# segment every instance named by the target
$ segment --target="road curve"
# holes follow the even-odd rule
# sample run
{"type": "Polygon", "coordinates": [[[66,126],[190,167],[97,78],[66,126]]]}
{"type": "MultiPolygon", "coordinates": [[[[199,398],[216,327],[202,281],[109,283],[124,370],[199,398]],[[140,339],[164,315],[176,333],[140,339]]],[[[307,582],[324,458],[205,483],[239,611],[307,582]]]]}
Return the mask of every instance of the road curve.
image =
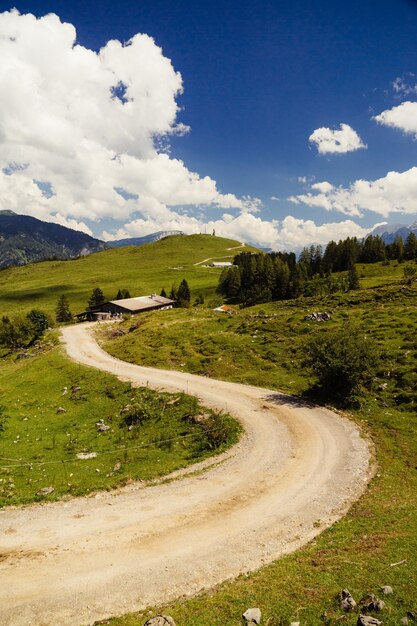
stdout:
{"type": "Polygon", "coordinates": [[[182,479],[146,487],[134,485],[112,492],[67,501],[7,509],[0,512],[0,622],[5,626],[90,624],[95,620],[165,602],[184,594],[190,595],[243,572],[256,569],[301,546],[345,514],[350,505],[363,491],[370,474],[370,456],[367,444],[353,423],[323,408],[309,406],[290,397],[265,389],[224,382],[179,372],[140,367],[117,360],[103,351],[90,334],[91,324],[64,328],[62,332],[65,347],[70,357],[83,364],[102,369],[136,385],[145,384],[170,391],[184,390],[199,397],[208,407],[226,409],[243,423],[245,434],[237,445],[202,472],[184,472],[182,479]]]}

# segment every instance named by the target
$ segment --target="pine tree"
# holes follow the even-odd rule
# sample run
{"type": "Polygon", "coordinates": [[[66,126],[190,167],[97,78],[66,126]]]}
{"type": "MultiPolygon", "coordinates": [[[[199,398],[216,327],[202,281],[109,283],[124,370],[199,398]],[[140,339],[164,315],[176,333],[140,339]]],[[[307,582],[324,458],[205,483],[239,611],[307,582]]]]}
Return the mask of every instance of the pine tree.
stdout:
{"type": "Polygon", "coordinates": [[[359,289],[360,285],[359,280],[359,275],[355,266],[356,265],[351,265],[353,266],[349,269],[347,278],[348,280],[348,290],[354,290],[359,289]]]}
{"type": "Polygon", "coordinates": [[[101,289],[99,288],[94,288],[90,297],[88,301],[88,308],[91,309],[97,306],[99,306],[105,302],[105,297],[101,289]]]}
{"type": "Polygon", "coordinates": [[[172,286],[169,297],[172,300],[177,300],[178,298],[178,291],[176,286],[174,285],[172,285],[172,286]]]}
{"type": "Polygon", "coordinates": [[[69,303],[65,295],[61,295],[59,299],[56,308],[56,321],[61,323],[71,321],[72,317],[69,306],[69,303]]]}
{"type": "Polygon", "coordinates": [[[49,328],[50,324],[48,316],[42,311],[36,309],[32,309],[26,316],[29,321],[32,325],[35,333],[36,339],[42,336],[45,330],[49,328]]]}
{"type": "Polygon", "coordinates": [[[414,232],[410,232],[406,240],[404,251],[405,253],[405,258],[408,260],[416,259],[417,257],[417,238],[414,232]]]}
{"type": "Polygon", "coordinates": [[[131,297],[130,294],[129,290],[125,289],[119,289],[118,291],[115,299],[118,300],[123,299],[127,299],[131,297]]]}
{"type": "Polygon", "coordinates": [[[160,296],[163,297],[167,297],[167,296],[166,292],[164,288],[163,287],[160,293],[160,296]]]}
{"type": "Polygon", "coordinates": [[[186,280],[184,278],[181,282],[179,287],[177,296],[180,306],[184,308],[188,308],[190,305],[191,295],[189,286],[186,280]]]}

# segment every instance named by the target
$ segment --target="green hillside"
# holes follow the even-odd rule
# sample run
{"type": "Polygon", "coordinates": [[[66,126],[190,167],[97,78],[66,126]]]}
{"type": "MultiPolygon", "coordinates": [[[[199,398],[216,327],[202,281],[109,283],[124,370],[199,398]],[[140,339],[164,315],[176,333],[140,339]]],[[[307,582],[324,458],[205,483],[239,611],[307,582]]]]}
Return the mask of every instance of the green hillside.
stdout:
{"type": "Polygon", "coordinates": [[[100,287],[108,299],[114,299],[118,289],[128,289],[132,296],[148,294],[154,292],[159,293],[163,286],[169,292],[173,283],[178,285],[184,277],[189,282],[193,297],[202,292],[207,296],[214,295],[221,269],[204,267],[202,261],[207,259],[219,261],[224,260],[231,261],[234,255],[241,251],[253,249],[236,241],[208,235],[170,236],[157,242],[137,247],[130,247],[108,250],[75,260],[65,261],[50,261],[14,268],[9,268],[0,272],[0,310],[2,315],[12,315],[29,311],[33,307],[40,308],[53,315],[58,297],[62,294],[67,295],[73,314],[84,310],[89,296],[94,287],[100,287]]]}

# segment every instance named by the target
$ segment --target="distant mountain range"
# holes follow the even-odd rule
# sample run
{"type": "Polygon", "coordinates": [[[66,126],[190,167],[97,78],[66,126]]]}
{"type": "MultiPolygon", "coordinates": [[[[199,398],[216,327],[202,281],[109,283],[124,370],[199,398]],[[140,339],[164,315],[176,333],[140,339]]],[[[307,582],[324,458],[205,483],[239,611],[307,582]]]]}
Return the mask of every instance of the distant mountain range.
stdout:
{"type": "Polygon", "coordinates": [[[100,251],[109,248],[107,244],[84,233],[53,223],[45,222],[29,216],[17,214],[8,210],[2,210],[0,214],[0,268],[22,265],[29,263],[55,258],[60,259],[70,259],[100,251]]]}
{"type": "Polygon", "coordinates": [[[413,232],[417,235],[417,220],[410,225],[398,224],[383,224],[375,228],[370,234],[380,236],[386,244],[390,244],[394,242],[395,238],[399,236],[405,241],[410,233],[413,232]]]}
{"type": "Polygon", "coordinates": [[[147,243],[152,243],[169,236],[177,235],[181,235],[185,234],[181,231],[175,230],[171,230],[167,231],[160,231],[141,237],[129,238],[106,242],[109,247],[115,248],[134,245],[139,246],[143,245],[147,243]]]}

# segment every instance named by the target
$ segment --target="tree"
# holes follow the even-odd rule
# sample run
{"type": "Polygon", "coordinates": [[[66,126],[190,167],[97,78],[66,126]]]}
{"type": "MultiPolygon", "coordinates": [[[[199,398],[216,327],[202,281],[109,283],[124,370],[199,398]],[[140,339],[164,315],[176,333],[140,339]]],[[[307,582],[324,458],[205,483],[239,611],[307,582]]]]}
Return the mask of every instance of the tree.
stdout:
{"type": "Polygon", "coordinates": [[[406,265],[403,270],[404,280],[405,280],[407,284],[411,286],[413,281],[417,279],[417,268],[413,266],[409,265],[406,265]]]}
{"type": "Polygon", "coordinates": [[[167,296],[166,292],[164,288],[163,287],[160,293],[160,296],[163,297],[167,297],[167,296]]]}
{"type": "Polygon", "coordinates": [[[172,300],[177,300],[178,298],[178,290],[176,286],[174,285],[172,285],[169,297],[172,300]]]}
{"type": "Polygon", "coordinates": [[[60,323],[67,322],[72,320],[72,315],[70,311],[69,304],[68,300],[65,295],[61,295],[57,302],[56,311],[56,321],[60,323]]]}
{"type": "Polygon", "coordinates": [[[105,302],[105,297],[101,289],[99,288],[94,288],[90,297],[88,301],[88,308],[90,309],[99,306],[105,302]]]}
{"type": "Polygon", "coordinates": [[[5,315],[0,322],[0,344],[5,347],[11,350],[15,350],[30,345],[36,337],[35,334],[35,330],[32,324],[27,317],[15,317],[12,321],[5,315]]]}
{"type": "Polygon", "coordinates": [[[189,286],[186,280],[184,278],[179,285],[177,297],[179,302],[179,305],[184,308],[188,308],[190,305],[191,295],[189,286]]]}
{"type": "Polygon", "coordinates": [[[378,346],[373,340],[357,328],[347,324],[341,329],[320,333],[307,343],[304,348],[305,358],[305,365],[318,377],[318,386],[322,393],[328,398],[341,401],[347,405],[365,390],[370,388],[381,356],[378,346]]]}
{"type": "MultiPolygon", "coordinates": [[[[119,289],[118,291],[115,299],[118,300],[123,299],[127,299],[131,297],[130,294],[129,290],[125,289],[119,289]]],[[[100,305],[102,303],[101,301],[100,305]]],[[[104,303],[104,300],[103,301],[104,303]]]]}
{"type": "Polygon", "coordinates": [[[36,339],[42,336],[45,330],[49,329],[50,323],[49,318],[42,310],[32,309],[26,316],[29,321],[32,325],[35,333],[36,339]]]}
{"type": "Polygon", "coordinates": [[[404,249],[404,255],[407,260],[412,260],[417,258],[417,238],[414,232],[410,232],[410,233],[407,238],[406,241],[404,249]]]}
{"type": "Polygon", "coordinates": [[[347,278],[348,282],[348,289],[349,291],[358,289],[360,288],[359,275],[355,265],[352,265],[348,272],[347,278]]]}

